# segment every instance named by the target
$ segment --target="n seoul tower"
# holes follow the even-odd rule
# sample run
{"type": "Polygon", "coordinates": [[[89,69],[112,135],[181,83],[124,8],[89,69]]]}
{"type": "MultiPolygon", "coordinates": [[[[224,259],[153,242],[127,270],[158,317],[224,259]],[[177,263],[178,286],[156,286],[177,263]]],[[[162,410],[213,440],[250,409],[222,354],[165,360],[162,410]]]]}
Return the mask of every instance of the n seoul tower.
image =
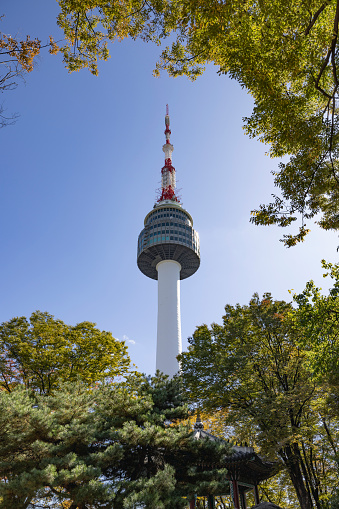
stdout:
{"type": "Polygon", "coordinates": [[[153,208],[146,216],[144,222],[144,228],[141,232],[138,239],[137,264],[142,273],[149,277],[158,281],[158,308],[157,331],[156,368],[171,377],[179,371],[179,364],[175,357],[182,351],[181,330],[180,299],[180,280],[185,279],[192,275],[198,270],[200,263],[200,256],[199,235],[193,228],[193,220],[191,216],[182,206],[175,192],[176,184],[176,178],[175,169],[172,165],[172,158],[173,146],[170,142],[171,135],[169,113],[167,104],[165,120],[165,132],[166,142],[163,146],[165,157],[165,164],[161,171],[161,194],[153,208]]]}

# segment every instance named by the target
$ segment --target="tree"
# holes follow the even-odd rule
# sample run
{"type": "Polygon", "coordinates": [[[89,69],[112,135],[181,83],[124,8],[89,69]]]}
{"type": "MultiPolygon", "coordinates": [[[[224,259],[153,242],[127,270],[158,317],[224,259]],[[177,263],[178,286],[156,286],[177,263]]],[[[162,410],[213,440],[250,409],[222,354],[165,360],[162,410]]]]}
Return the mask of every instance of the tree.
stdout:
{"type": "Polygon", "coordinates": [[[322,265],[325,270],[324,277],[330,277],[332,281],[332,288],[330,288],[328,295],[323,295],[320,288],[315,285],[313,281],[308,282],[304,291],[300,294],[295,294],[293,298],[298,307],[293,317],[294,323],[295,334],[298,334],[298,329],[302,329],[304,334],[300,335],[299,341],[301,346],[307,353],[313,374],[320,382],[328,384],[334,393],[338,391],[339,387],[339,330],[338,326],[339,306],[339,265],[328,263],[322,260],[322,265]]]}
{"type": "Polygon", "coordinates": [[[261,452],[281,461],[284,466],[296,493],[301,509],[323,509],[328,507],[328,500],[336,486],[338,475],[338,466],[333,453],[333,445],[338,446],[338,416],[329,416],[328,403],[329,392],[326,384],[320,384],[309,371],[308,350],[301,347],[301,336],[307,344],[306,328],[301,329],[301,321],[296,328],[295,313],[290,303],[273,300],[270,294],[265,294],[262,299],[254,295],[248,306],[226,306],[222,326],[214,324],[209,329],[206,325],[198,327],[190,341],[189,351],[181,355],[183,380],[187,391],[195,402],[210,411],[223,409],[227,413],[226,424],[232,426],[239,437],[261,448],[261,452]]]}
{"type": "MultiPolygon", "coordinates": [[[[273,477],[261,482],[258,488],[260,500],[265,500],[276,504],[286,509],[295,509],[298,505],[298,501],[293,486],[286,470],[281,470],[273,477]]],[[[228,410],[213,409],[213,412],[200,412],[201,417],[205,430],[222,439],[226,439],[232,443],[238,444],[249,439],[249,437],[244,435],[245,430],[242,425],[239,427],[233,424],[227,425],[228,421],[228,410]]],[[[252,494],[247,494],[247,504],[251,506],[250,498],[252,494]]],[[[252,504],[254,505],[255,501],[253,496],[252,504]]],[[[254,443],[250,442],[251,446],[254,443]]],[[[249,429],[246,431],[250,433],[249,429]]]]}
{"type": "Polygon", "coordinates": [[[186,75],[194,80],[202,73],[206,63],[217,65],[219,74],[227,74],[236,80],[252,94],[255,104],[252,116],[245,119],[245,129],[249,135],[269,144],[271,157],[292,156],[287,164],[280,164],[280,170],[275,175],[275,184],[281,191],[281,196],[275,196],[274,202],[253,211],[252,221],[257,224],[276,224],[283,227],[289,226],[300,215],[302,219],[299,233],[284,235],[284,242],[288,247],[303,240],[308,231],[306,221],[320,213],[319,226],[325,229],[339,229],[339,175],[338,171],[339,125],[337,114],[338,94],[338,36],[339,2],[312,0],[306,2],[237,0],[228,1],[212,0],[206,4],[205,0],[123,0],[119,2],[96,0],[81,2],[73,0],[58,0],[61,10],[57,23],[63,30],[67,41],[61,50],[70,72],[87,66],[93,74],[97,74],[97,59],[107,60],[109,53],[107,43],[130,37],[161,44],[168,37],[175,38],[171,45],[163,49],[155,71],[156,76],[164,68],[171,76],[186,75]]]}
{"type": "MultiPolygon", "coordinates": [[[[141,380],[137,377],[127,393],[122,391],[120,399],[115,397],[116,389],[110,398],[113,404],[99,407],[98,412],[104,416],[105,427],[102,431],[104,437],[113,439],[118,430],[119,442],[124,446],[124,455],[119,464],[111,466],[103,471],[107,479],[119,481],[115,486],[114,509],[121,509],[125,507],[133,507],[137,504],[150,509],[171,508],[187,508],[187,500],[192,494],[221,493],[227,484],[223,462],[223,458],[230,450],[229,444],[210,441],[197,441],[193,439],[191,429],[180,422],[188,417],[188,407],[183,397],[180,380],[169,378],[159,374],[155,377],[141,380]],[[145,406],[140,408],[140,396],[145,406]],[[129,403],[132,394],[133,404],[129,403]],[[201,467],[205,464],[213,467],[201,467]]],[[[112,389],[108,387],[109,394],[112,389]]]]}
{"type": "Polygon", "coordinates": [[[46,506],[67,507],[74,509],[87,509],[95,507],[108,507],[115,509],[138,506],[153,509],[186,507],[191,490],[207,489],[212,490],[224,487],[224,470],[216,468],[205,471],[199,466],[202,461],[219,465],[228,450],[227,446],[210,441],[195,441],[186,426],[180,425],[179,419],[187,414],[188,408],[183,402],[179,382],[162,377],[147,379],[138,374],[122,383],[98,387],[90,392],[83,384],[65,384],[53,394],[48,396],[31,393],[22,387],[18,387],[10,393],[0,392],[0,474],[4,481],[0,485],[1,506],[5,509],[46,506]]]}
{"type": "MultiPolygon", "coordinates": [[[[111,500],[112,494],[109,488],[100,481],[100,465],[104,460],[91,453],[88,446],[95,439],[96,433],[95,415],[92,410],[95,402],[95,394],[89,392],[84,385],[65,384],[60,390],[49,396],[34,394],[20,386],[10,393],[0,392],[0,473],[2,480],[0,486],[1,508],[6,509],[23,509],[38,506],[52,507],[59,502],[70,500],[72,509],[90,507],[93,502],[103,503],[111,500]]],[[[117,461],[121,456],[121,448],[117,445],[111,445],[108,456],[110,461],[117,461]]]]}
{"type": "Polygon", "coordinates": [[[50,394],[62,381],[74,381],[79,379],[90,385],[103,380],[126,374],[130,365],[130,361],[125,343],[115,339],[110,332],[100,331],[93,323],[83,322],[73,326],[69,326],[45,312],[36,311],[31,316],[29,321],[24,317],[17,317],[0,325],[0,387],[9,392],[18,384],[22,384],[26,387],[44,394],[50,394]]]}
{"type": "MultiPolygon", "coordinates": [[[[297,307],[293,317],[295,332],[301,329],[306,333],[299,337],[300,344],[307,354],[309,366],[313,377],[318,383],[327,388],[326,411],[321,417],[323,425],[331,451],[333,457],[339,466],[339,453],[338,449],[339,433],[338,425],[339,415],[338,395],[339,391],[339,367],[338,363],[339,343],[338,317],[339,313],[339,264],[326,263],[323,259],[322,264],[325,271],[324,276],[332,278],[332,286],[327,295],[323,295],[320,288],[316,287],[313,281],[308,282],[304,291],[293,296],[297,307]]],[[[339,483],[337,489],[330,502],[330,509],[339,507],[339,483]]]]}
{"type": "MultiPolygon", "coordinates": [[[[34,66],[34,60],[39,54],[42,48],[48,47],[50,55],[58,53],[58,47],[51,36],[48,44],[43,45],[38,38],[32,39],[27,35],[25,40],[20,40],[10,35],[0,32],[0,92],[2,93],[16,88],[18,79],[24,79],[25,74],[31,72],[34,66]]],[[[0,104],[0,128],[13,123],[17,117],[15,114],[7,118],[4,109],[0,104]]],[[[3,18],[3,14],[0,19],[3,18]]]]}

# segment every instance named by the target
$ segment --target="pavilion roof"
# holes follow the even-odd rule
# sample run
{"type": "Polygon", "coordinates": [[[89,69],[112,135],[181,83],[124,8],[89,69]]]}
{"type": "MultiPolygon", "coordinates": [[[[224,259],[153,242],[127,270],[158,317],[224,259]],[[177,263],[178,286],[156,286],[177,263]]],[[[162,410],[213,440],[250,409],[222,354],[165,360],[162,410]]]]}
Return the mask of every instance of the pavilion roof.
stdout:
{"type": "MultiPolygon", "coordinates": [[[[232,445],[232,454],[225,456],[224,465],[228,472],[227,477],[231,480],[233,479],[246,484],[254,485],[271,477],[277,473],[279,469],[278,462],[274,462],[270,461],[256,453],[253,447],[248,446],[247,445],[232,445]]],[[[194,427],[193,434],[194,438],[198,440],[205,439],[221,442],[225,442],[226,441],[204,430],[204,426],[198,414],[194,427]]]]}

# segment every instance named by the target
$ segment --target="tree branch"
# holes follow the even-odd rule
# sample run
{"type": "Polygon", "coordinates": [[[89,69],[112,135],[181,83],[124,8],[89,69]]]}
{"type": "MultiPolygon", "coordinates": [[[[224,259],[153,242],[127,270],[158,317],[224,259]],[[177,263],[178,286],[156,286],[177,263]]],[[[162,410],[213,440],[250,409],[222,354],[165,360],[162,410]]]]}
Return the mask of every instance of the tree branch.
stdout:
{"type": "Polygon", "coordinates": [[[307,36],[319,16],[324,9],[328,6],[329,2],[327,1],[322,5],[314,15],[305,31],[305,35],[307,36]]]}
{"type": "Polygon", "coordinates": [[[322,421],[324,428],[328,437],[329,442],[335,455],[337,455],[337,450],[335,445],[330,431],[327,425],[325,418],[323,418],[322,421]]]}

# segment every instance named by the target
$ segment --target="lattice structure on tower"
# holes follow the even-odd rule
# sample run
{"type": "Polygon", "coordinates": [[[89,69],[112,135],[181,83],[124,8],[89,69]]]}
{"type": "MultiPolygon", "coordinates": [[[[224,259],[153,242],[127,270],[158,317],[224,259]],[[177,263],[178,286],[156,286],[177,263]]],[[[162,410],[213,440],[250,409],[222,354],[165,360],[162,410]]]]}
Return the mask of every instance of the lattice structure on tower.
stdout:
{"type": "Polygon", "coordinates": [[[165,154],[165,164],[162,168],[161,173],[161,194],[158,200],[158,204],[159,203],[165,200],[175,201],[179,203],[179,200],[175,193],[176,181],[176,175],[174,166],[172,164],[172,153],[174,149],[173,145],[170,142],[170,137],[171,133],[170,126],[170,122],[168,105],[166,105],[165,128],[164,134],[166,138],[166,142],[163,146],[163,150],[165,154]]]}

